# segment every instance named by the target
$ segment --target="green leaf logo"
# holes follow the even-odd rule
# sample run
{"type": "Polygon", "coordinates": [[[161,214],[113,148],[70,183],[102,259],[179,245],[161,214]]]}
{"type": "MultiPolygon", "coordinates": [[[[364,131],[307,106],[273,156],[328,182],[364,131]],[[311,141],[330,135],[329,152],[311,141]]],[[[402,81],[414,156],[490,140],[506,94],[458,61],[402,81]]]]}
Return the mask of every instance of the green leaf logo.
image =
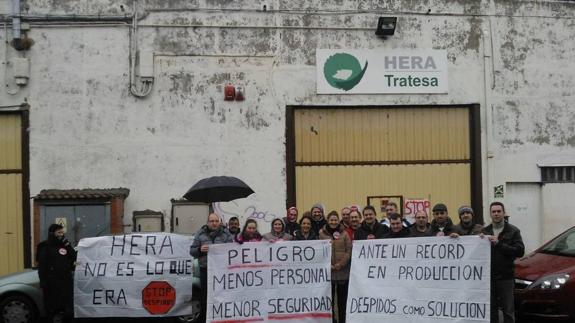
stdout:
{"type": "Polygon", "coordinates": [[[361,80],[368,66],[367,60],[362,70],[360,63],[357,58],[350,54],[344,53],[336,53],[327,59],[324,65],[324,76],[326,80],[332,87],[348,91],[355,87],[361,80]]]}

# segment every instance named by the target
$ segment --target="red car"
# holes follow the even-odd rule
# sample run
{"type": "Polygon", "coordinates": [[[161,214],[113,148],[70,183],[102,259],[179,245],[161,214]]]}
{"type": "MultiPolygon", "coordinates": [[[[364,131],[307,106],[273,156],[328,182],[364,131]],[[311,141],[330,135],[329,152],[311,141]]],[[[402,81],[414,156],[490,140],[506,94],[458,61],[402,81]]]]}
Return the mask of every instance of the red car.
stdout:
{"type": "Polygon", "coordinates": [[[572,227],[545,244],[541,247],[528,255],[516,261],[515,278],[515,295],[516,311],[520,322],[536,321],[547,322],[559,321],[566,322],[575,322],[575,227],[572,227]]]}

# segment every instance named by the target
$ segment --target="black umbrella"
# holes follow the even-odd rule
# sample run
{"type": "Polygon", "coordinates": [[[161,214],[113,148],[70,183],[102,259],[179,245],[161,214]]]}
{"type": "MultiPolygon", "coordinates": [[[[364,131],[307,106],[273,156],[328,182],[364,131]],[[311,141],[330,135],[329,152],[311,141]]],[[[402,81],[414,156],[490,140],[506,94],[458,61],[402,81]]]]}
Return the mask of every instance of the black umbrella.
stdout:
{"type": "Polygon", "coordinates": [[[252,189],[240,179],[234,177],[220,176],[213,176],[215,177],[206,178],[199,181],[188,190],[184,196],[187,200],[194,202],[212,203],[215,202],[225,202],[241,198],[245,198],[255,192],[252,189]]]}

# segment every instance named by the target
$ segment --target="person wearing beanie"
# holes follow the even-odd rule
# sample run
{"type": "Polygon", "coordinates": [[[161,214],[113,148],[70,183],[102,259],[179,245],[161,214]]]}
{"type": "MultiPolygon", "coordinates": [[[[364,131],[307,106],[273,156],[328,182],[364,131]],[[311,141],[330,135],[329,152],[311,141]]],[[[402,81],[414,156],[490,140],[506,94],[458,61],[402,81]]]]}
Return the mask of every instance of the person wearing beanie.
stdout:
{"type": "Polygon", "coordinates": [[[297,223],[298,211],[296,207],[291,207],[287,209],[286,213],[286,217],[283,218],[284,223],[285,227],[285,232],[293,236],[295,231],[299,230],[301,226],[297,223]]]}
{"type": "Polygon", "coordinates": [[[453,231],[453,224],[448,214],[447,206],[442,203],[438,203],[432,208],[433,219],[431,223],[431,230],[432,236],[449,236],[453,231]]]}
{"type": "Polygon", "coordinates": [[[40,280],[40,285],[43,291],[45,310],[51,320],[63,322],[68,322],[72,320],[74,315],[73,304],[73,272],[76,259],[76,252],[64,234],[64,226],[57,224],[50,224],[48,231],[48,238],[37,246],[38,275],[40,280]]]}
{"type": "Polygon", "coordinates": [[[310,211],[311,213],[313,222],[312,223],[312,229],[317,237],[319,235],[319,231],[327,224],[324,213],[324,209],[322,205],[323,204],[317,203],[315,204],[314,204],[310,211]]]}
{"type": "Polygon", "coordinates": [[[481,233],[483,226],[474,222],[474,213],[472,208],[468,206],[461,206],[458,210],[460,221],[458,224],[453,226],[453,232],[454,232],[461,236],[470,235],[477,235],[481,233]]]}

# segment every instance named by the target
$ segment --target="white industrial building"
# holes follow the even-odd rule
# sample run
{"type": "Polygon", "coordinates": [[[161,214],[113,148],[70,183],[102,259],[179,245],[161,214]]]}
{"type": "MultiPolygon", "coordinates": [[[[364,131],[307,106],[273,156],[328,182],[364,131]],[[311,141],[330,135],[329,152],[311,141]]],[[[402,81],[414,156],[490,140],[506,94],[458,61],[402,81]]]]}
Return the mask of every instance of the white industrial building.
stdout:
{"type": "MultiPolygon", "coordinates": [[[[12,272],[33,263],[33,251],[48,221],[64,218],[69,230],[82,236],[85,223],[99,228],[89,234],[131,232],[136,214],[153,230],[178,231],[173,214],[181,196],[199,179],[217,174],[242,178],[256,193],[245,199],[212,206],[225,218],[235,214],[243,221],[250,216],[259,219],[262,231],[267,231],[272,218],[284,216],[286,206],[297,205],[301,214],[319,200],[330,210],[351,204],[365,205],[370,198],[421,198],[448,204],[453,219],[460,204],[470,204],[488,222],[488,204],[496,199],[505,202],[510,221],[521,228],[529,251],[575,223],[570,202],[575,196],[575,1],[425,0],[397,1],[254,0],[123,0],[5,0],[0,3],[0,18],[4,29],[0,34],[2,89],[0,93],[0,232],[2,253],[9,261],[0,264],[0,273],[12,272]],[[322,78],[327,58],[338,53],[350,53],[364,69],[357,84],[337,87],[322,78]],[[380,16],[395,19],[393,35],[376,36],[380,16]],[[440,85],[434,89],[418,81],[407,81],[409,77],[436,76],[440,85]],[[386,73],[397,73],[406,79],[392,87],[386,73]],[[385,56],[397,58],[393,72],[385,56]]],[[[343,80],[357,72],[351,69],[333,77],[343,80]]]]}

